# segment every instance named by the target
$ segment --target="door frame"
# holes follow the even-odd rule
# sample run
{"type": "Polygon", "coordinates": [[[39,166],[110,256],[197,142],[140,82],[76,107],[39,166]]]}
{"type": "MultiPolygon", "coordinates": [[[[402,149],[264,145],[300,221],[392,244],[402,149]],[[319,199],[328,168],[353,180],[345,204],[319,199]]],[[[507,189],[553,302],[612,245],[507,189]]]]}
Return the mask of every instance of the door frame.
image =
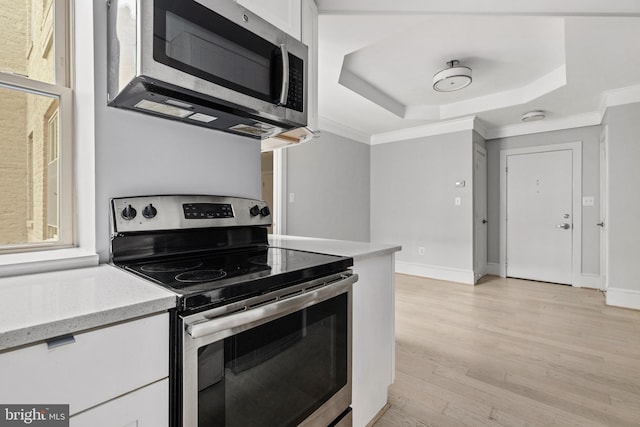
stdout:
{"type": "Polygon", "coordinates": [[[530,154],[564,150],[572,150],[573,177],[572,181],[572,208],[573,222],[572,245],[572,263],[571,286],[581,287],[582,257],[582,141],[507,149],[500,150],[500,235],[499,258],[500,277],[506,277],[507,231],[507,203],[506,196],[508,178],[507,169],[507,156],[514,155],[530,154]]]}
{"type": "Polygon", "coordinates": [[[607,222],[609,217],[609,178],[608,155],[609,148],[608,125],[604,124],[601,131],[599,148],[600,150],[600,222],[603,224],[600,235],[600,290],[604,291],[608,288],[609,268],[609,239],[608,226],[607,222]]]}
{"type": "Polygon", "coordinates": [[[484,220],[488,220],[488,200],[487,195],[488,191],[487,162],[487,149],[480,144],[474,143],[473,160],[473,220],[473,263],[474,283],[477,284],[480,279],[487,274],[488,266],[488,222],[479,226],[476,216],[476,210],[479,202],[478,197],[484,197],[485,211],[483,214],[484,220]],[[485,187],[482,195],[477,195],[478,185],[475,165],[479,151],[484,157],[484,163],[485,175],[484,179],[485,187]],[[485,249],[484,264],[478,265],[477,260],[477,251],[479,227],[485,227],[485,237],[484,241],[485,249]]]}
{"type": "Polygon", "coordinates": [[[287,233],[287,183],[287,149],[280,148],[273,151],[273,189],[274,189],[272,210],[274,215],[273,222],[274,228],[274,233],[280,235],[286,235],[287,233]]]}

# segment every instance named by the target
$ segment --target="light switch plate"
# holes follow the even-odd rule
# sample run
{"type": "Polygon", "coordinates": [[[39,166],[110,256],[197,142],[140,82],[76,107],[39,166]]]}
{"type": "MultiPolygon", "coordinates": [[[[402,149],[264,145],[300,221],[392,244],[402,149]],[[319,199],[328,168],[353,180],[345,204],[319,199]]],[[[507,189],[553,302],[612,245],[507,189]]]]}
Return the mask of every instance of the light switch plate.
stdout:
{"type": "Polygon", "coordinates": [[[582,198],[582,202],[583,206],[594,206],[594,197],[590,196],[586,196],[582,198]]]}

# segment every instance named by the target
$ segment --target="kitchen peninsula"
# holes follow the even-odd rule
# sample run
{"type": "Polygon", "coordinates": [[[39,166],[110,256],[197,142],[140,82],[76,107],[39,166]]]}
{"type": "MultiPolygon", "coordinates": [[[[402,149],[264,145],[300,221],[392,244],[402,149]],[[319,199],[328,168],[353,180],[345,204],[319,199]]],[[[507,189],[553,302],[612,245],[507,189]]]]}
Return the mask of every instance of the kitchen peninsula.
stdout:
{"type": "Polygon", "coordinates": [[[372,243],[290,236],[272,235],[269,239],[270,246],[353,257],[354,261],[353,271],[360,277],[354,285],[353,298],[353,355],[352,370],[353,398],[352,402],[354,426],[366,426],[387,404],[387,389],[394,379],[395,362],[394,295],[395,252],[400,250],[401,246],[372,243]]]}

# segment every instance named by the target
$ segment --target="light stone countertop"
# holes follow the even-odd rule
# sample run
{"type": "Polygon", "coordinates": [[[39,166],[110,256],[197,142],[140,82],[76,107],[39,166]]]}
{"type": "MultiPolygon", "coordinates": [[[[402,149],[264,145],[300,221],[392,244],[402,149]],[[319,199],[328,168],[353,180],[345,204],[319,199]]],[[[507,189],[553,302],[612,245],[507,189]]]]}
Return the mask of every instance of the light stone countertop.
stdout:
{"type": "Polygon", "coordinates": [[[0,283],[0,350],[26,345],[61,336],[165,311],[176,306],[176,295],[149,282],[138,278],[113,266],[105,264],[93,267],[1,278],[0,283]]]}
{"type": "Polygon", "coordinates": [[[326,254],[352,257],[355,261],[369,258],[377,256],[392,254],[401,250],[401,246],[396,245],[338,240],[282,235],[269,235],[269,243],[271,246],[326,254]]]}
{"type": "MultiPolygon", "coordinates": [[[[176,306],[177,296],[171,292],[110,265],[104,264],[92,267],[0,278],[0,351],[43,341],[49,339],[165,311],[176,306]]],[[[355,261],[383,255],[389,255],[401,250],[401,246],[382,244],[292,236],[269,235],[270,246],[335,255],[352,257],[355,261]]]]}

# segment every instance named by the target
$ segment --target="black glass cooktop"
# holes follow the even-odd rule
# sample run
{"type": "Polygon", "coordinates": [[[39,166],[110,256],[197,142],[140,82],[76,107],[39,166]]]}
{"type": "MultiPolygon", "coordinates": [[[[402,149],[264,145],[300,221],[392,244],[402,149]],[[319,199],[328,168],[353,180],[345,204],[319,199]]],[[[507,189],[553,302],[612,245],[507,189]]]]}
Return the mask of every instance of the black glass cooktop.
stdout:
{"type": "Polygon", "coordinates": [[[238,251],[210,253],[202,255],[183,257],[172,257],[160,260],[125,263],[120,266],[140,276],[165,287],[181,296],[181,306],[184,311],[225,304],[305,281],[340,272],[352,266],[353,262],[351,258],[287,249],[270,247],[260,247],[238,251]]]}

